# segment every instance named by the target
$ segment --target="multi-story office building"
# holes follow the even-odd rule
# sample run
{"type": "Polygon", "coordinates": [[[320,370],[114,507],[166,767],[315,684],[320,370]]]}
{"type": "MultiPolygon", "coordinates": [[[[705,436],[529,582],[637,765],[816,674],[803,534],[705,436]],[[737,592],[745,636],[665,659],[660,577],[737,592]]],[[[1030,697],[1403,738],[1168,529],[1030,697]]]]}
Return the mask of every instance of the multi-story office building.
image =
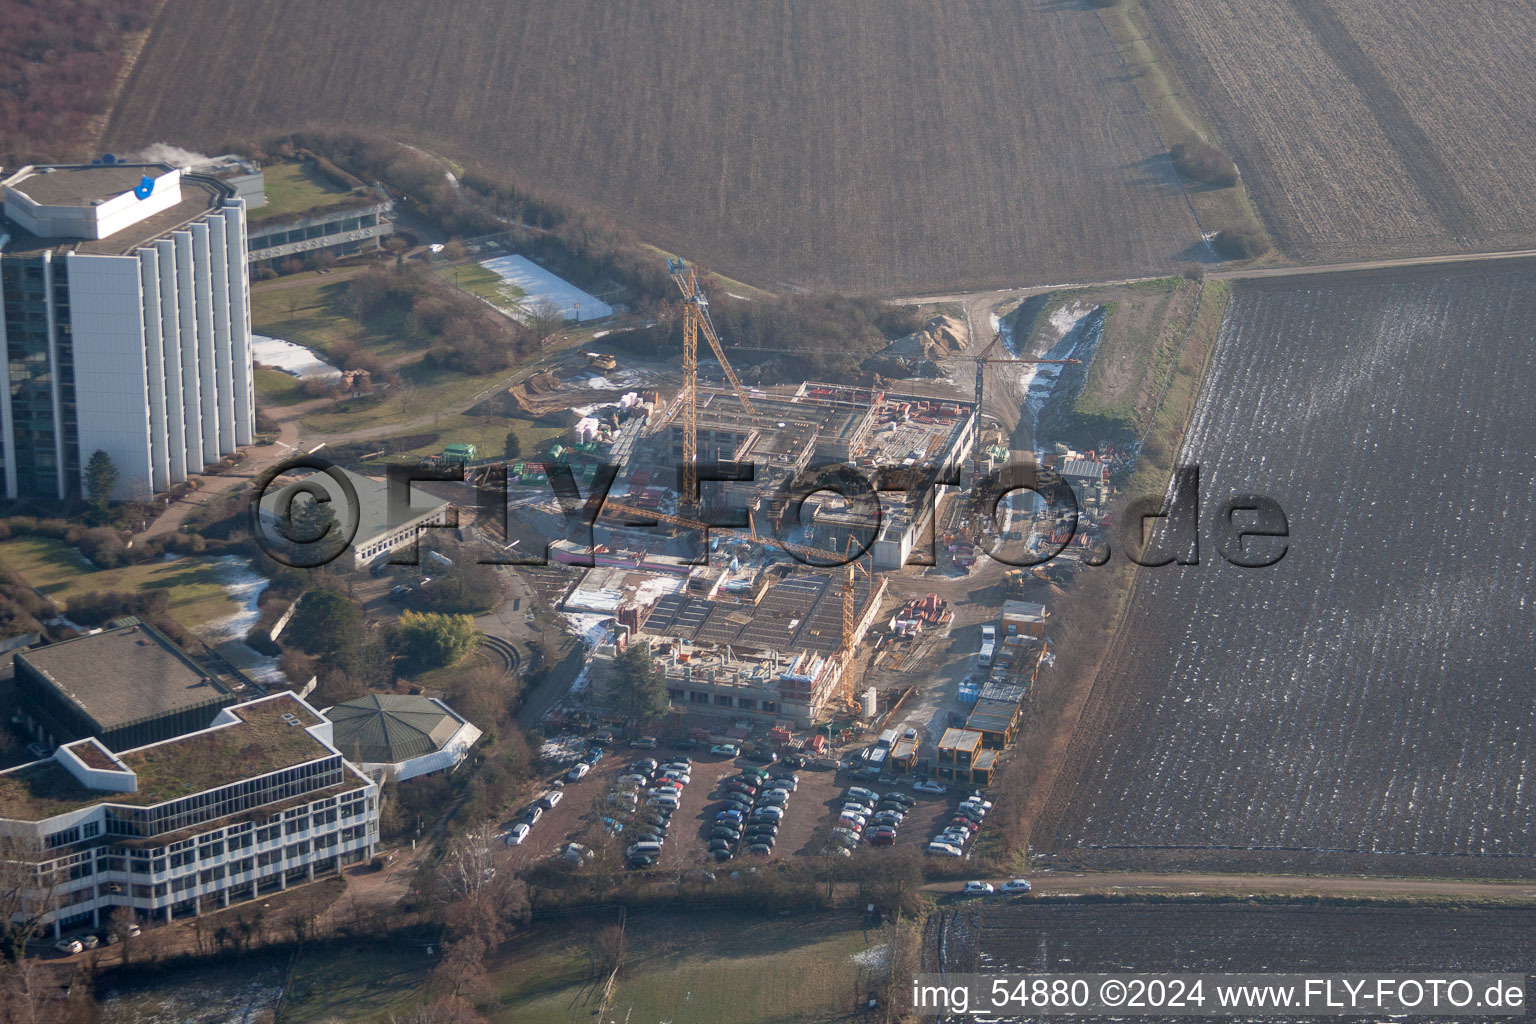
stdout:
{"type": "Polygon", "coordinates": [[[0,773],[0,853],[33,864],[36,874],[30,906],[55,933],[81,926],[101,927],[116,907],[131,907],[142,917],[169,920],[256,898],[371,856],[378,840],[378,786],[345,760],[332,741],[332,724],[296,695],[286,692],[220,709],[210,727],[116,754],[93,737],[58,746],[52,757],[0,773]]]}
{"type": "Polygon", "coordinates": [[[97,449],[109,453],[119,473],[118,496],[162,491],[253,440],[254,408],[244,201],[227,181],[158,163],[25,166],[0,182],[3,210],[0,220],[0,337],[7,373],[0,397],[4,489],[7,497],[63,498],[82,490],[84,466],[97,449]]]}
{"type": "Polygon", "coordinates": [[[75,740],[94,737],[110,750],[130,749],[208,727],[221,708],[257,695],[237,681],[217,678],[195,662],[152,626],[136,621],[85,636],[17,653],[13,658],[16,700],[11,722],[46,752],[75,740]]]}

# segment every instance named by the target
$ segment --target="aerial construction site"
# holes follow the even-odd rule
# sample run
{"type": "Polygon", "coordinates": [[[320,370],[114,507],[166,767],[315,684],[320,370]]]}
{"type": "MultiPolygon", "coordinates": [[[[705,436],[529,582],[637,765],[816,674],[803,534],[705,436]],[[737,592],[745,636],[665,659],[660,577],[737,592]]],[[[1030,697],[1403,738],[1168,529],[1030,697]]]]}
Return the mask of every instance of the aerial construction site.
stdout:
{"type": "MultiPolygon", "coordinates": [[[[987,444],[978,412],[984,374],[997,364],[1076,363],[1076,359],[1020,359],[993,343],[961,361],[954,378],[870,387],[812,381],[748,388],[733,369],[696,271],[673,259],[668,268],[684,304],[680,377],[674,386],[610,395],[615,401],[579,409],[578,444],[559,453],[559,462],[490,462],[474,468],[479,480],[509,481],[506,532],[496,538],[563,568],[553,600],[586,644],[587,667],[551,716],[552,728],[601,722],[709,744],[732,743],[771,753],[852,754],[868,776],[992,782],[1013,742],[1036,674],[1050,659],[1045,627],[1052,578],[985,559],[982,534],[1020,548],[1046,543],[1058,527],[1028,501],[1004,498],[997,510],[977,507],[974,476],[1018,457],[1034,471],[1036,452],[1011,452],[995,427],[987,444]],[[638,648],[665,679],[669,709],[654,721],[626,722],[609,683],[617,660],[638,648]],[[962,593],[970,586],[1005,588],[1008,597],[982,622],[962,593]],[[715,386],[701,381],[700,357],[713,355],[715,386]],[[567,473],[576,493],[562,496],[550,481],[567,473]],[[972,363],[977,394],[964,395],[972,363]],[[966,606],[964,622],[956,621],[956,597],[966,606]],[[578,502],[596,514],[572,516],[578,502]]],[[[594,372],[612,378],[619,362],[590,356],[563,391],[550,373],[541,400],[567,409],[572,395],[589,395],[594,372]]],[[[1103,463],[1050,456],[1058,471],[1075,473],[1086,507],[1092,507],[1109,475],[1103,463]]]]}

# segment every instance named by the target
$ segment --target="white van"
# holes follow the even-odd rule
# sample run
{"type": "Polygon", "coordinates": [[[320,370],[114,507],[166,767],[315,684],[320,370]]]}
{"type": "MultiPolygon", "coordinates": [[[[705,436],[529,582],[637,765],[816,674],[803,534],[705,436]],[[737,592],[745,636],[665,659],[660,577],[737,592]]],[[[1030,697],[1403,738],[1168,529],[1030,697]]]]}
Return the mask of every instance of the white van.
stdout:
{"type": "Polygon", "coordinates": [[[626,857],[632,857],[640,855],[659,856],[662,850],[662,844],[655,842],[639,842],[630,845],[626,851],[626,857]]]}

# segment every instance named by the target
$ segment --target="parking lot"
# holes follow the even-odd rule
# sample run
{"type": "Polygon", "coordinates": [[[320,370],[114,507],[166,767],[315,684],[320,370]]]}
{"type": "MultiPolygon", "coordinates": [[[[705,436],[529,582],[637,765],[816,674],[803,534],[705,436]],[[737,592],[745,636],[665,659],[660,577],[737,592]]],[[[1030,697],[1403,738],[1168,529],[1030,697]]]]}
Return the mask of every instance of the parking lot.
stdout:
{"type": "MultiPolygon", "coordinates": [[[[711,754],[707,749],[682,751],[663,744],[653,751],[613,745],[587,776],[578,781],[563,781],[563,773],[546,776],[546,785],[561,778],[561,798],[553,809],[544,811],[523,843],[513,849],[512,864],[523,867],[559,853],[567,843],[610,844],[618,861],[640,828],[634,817],[609,801],[616,781],[637,758],[650,757],[662,763],[681,754],[692,759],[691,782],[683,788],[656,866],[667,871],[715,864],[707,849],[722,797],[719,783],[748,766],[747,762],[711,754]],[[624,826],[622,831],[609,834],[600,825],[605,816],[624,826]]],[[[812,836],[818,828],[836,825],[849,786],[861,784],[883,795],[895,789],[916,799],[899,829],[893,846],[921,850],[950,820],[964,793],[953,788],[941,796],[912,791],[910,782],[856,783],[842,767],[835,771],[797,768],[798,788],[789,798],[772,858],[811,854],[812,836]]],[[[505,823],[510,828],[520,817],[505,823]]]]}

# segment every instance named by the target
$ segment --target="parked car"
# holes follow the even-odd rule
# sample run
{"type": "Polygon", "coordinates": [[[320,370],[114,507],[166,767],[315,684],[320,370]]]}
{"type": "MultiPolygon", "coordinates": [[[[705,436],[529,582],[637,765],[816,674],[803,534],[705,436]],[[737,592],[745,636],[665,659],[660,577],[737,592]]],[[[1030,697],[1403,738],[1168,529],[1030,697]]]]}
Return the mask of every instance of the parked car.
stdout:
{"type": "Polygon", "coordinates": [[[642,832],[633,837],[634,843],[655,843],[663,846],[665,837],[661,834],[656,832],[642,832]]]}
{"type": "Polygon", "coordinates": [[[764,843],[754,843],[748,847],[748,852],[761,856],[767,856],[772,854],[772,846],[764,843]]]}
{"type": "Polygon", "coordinates": [[[641,869],[653,866],[657,863],[658,857],[646,854],[636,854],[629,857],[627,861],[628,866],[633,869],[641,869]]]}
{"type": "MultiPolygon", "coordinates": [[[[136,923],[130,922],[124,932],[129,938],[138,937],[141,933],[141,927],[136,923]]],[[[108,945],[112,945],[121,941],[121,937],[117,931],[110,931],[105,938],[108,945]]]]}
{"type": "Polygon", "coordinates": [[[964,855],[963,850],[955,845],[938,840],[936,840],[927,844],[926,851],[929,855],[959,857],[964,855]]]}
{"type": "Polygon", "coordinates": [[[914,791],[919,792],[936,795],[941,795],[947,792],[947,787],[940,783],[929,780],[916,783],[912,786],[914,791]]]}
{"type": "Polygon", "coordinates": [[[656,771],[659,766],[657,761],[652,758],[640,758],[631,762],[630,767],[633,771],[643,772],[648,774],[656,771]]]}
{"type": "Polygon", "coordinates": [[[411,588],[403,585],[399,585],[390,589],[388,596],[391,600],[399,602],[404,600],[411,592],[411,588]]]}
{"type": "Polygon", "coordinates": [[[979,880],[971,880],[965,882],[961,892],[966,895],[984,895],[991,894],[995,892],[994,886],[990,883],[979,880]]]}
{"type": "Polygon", "coordinates": [[[523,817],[526,823],[530,825],[536,824],[544,812],[544,807],[537,803],[526,809],[523,817]]]}
{"type": "Polygon", "coordinates": [[[733,758],[740,754],[740,749],[735,744],[727,743],[714,745],[710,749],[710,753],[717,756],[733,758]]]}
{"type": "Polygon", "coordinates": [[[527,823],[519,823],[512,828],[506,835],[506,842],[511,845],[520,845],[526,838],[531,830],[531,826],[527,823]]]}
{"type": "Polygon", "coordinates": [[[739,773],[743,778],[748,778],[760,780],[765,780],[770,777],[769,772],[760,767],[752,766],[748,766],[741,769],[739,773]]]}
{"type": "Polygon", "coordinates": [[[700,749],[702,745],[699,741],[692,738],[683,738],[676,741],[671,745],[677,749],[686,750],[696,750],[700,749]]]}
{"type": "Polygon", "coordinates": [[[724,825],[716,825],[711,831],[709,839],[721,839],[734,842],[740,839],[741,833],[738,829],[727,827],[724,825]]]}
{"type": "Polygon", "coordinates": [[[578,763],[567,772],[566,778],[570,781],[579,781],[591,772],[592,765],[585,763],[578,763]]]}
{"type": "Polygon", "coordinates": [[[806,767],[808,759],[801,755],[795,754],[791,754],[782,758],[782,763],[785,767],[793,769],[798,769],[806,767]]]}
{"type": "Polygon", "coordinates": [[[751,784],[741,780],[734,779],[726,781],[722,786],[722,789],[727,792],[736,792],[755,797],[758,791],[756,787],[751,784]]]}
{"type": "Polygon", "coordinates": [[[1026,894],[1032,891],[1032,884],[1028,880],[1020,878],[1014,878],[1003,883],[1000,888],[1000,891],[1005,894],[1026,894]]]}
{"type": "Polygon", "coordinates": [[[656,749],[657,745],[657,741],[655,737],[647,736],[641,736],[631,741],[630,745],[632,748],[647,749],[656,749]]]}
{"type": "Polygon", "coordinates": [[[770,818],[775,821],[781,820],[785,812],[785,808],[774,806],[762,806],[753,812],[753,817],[758,819],[765,818],[770,818]]]}
{"type": "Polygon", "coordinates": [[[789,795],[786,791],[778,790],[768,790],[760,796],[758,801],[759,805],[768,806],[787,806],[789,795]]]}
{"type": "Polygon", "coordinates": [[[69,938],[64,938],[55,943],[54,948],[58,951],[67,955],[70,955],[82,952],[84,949],[83,943],[77,939],[69,938]]]}
{"type": "Polygon", "coordinates": [[[770,750],[756,749],[744,755],[745,759],[756,764],[773,764],[778,761],[779,755],[776,751],[770,750]]]}
{"type": "Polygon", "coordinates": [[[728,849],[723,850],[715,850],[711,852],[711,856],[718,862],[723,862],[732,859],[733,853],[728,849]]]}
{"type": "Polygon", "coordinates": [[[872,806],[878,804],[881,798],[879,794],[873,791],[863,787],[850,787],[847,791],[846,795],[849,799],[867,803],[872,806]]]}
{"type": "Polygon", "coordinates": [[[538,800],[538,804],[547,810],[552,810],[563,798],[563,792],[559,789],[551,789],[542,795],[538,800]]]}
{"type": "Polygon", "coordinates": [[[897,836],[893,833],[872,833],[868,838],[868,844],[871,846],[888,846],[893,845],[897,836]]]}
{"type": "Polygon", "coordinates": [[[614,734],[608,730],[604,730],[594,734],[591,738],[591,742],[599,744],[611,744],[615,742],[614,734]]]}
{"type": "Polygon", "coordinates": [[[673,769],[671,770],[663,770],[662,778],[672,780],[684,785],[691,783],[691,776],[686,771],[679,769],[673,769]]]}
{"type": "Polygon", "coordinates": [[[717,837],[710,840],[708,846],[708,850],[712,852],[718,850],[730,850],[732,842],[722,837],[717,837]]]}
{"type": "Polygon", "coordinates": [[[914,806],[916,802],[915,798],[898,791],[891,791],[884,795],[882,802],[898,803],[908,808],[914,806]]]}

